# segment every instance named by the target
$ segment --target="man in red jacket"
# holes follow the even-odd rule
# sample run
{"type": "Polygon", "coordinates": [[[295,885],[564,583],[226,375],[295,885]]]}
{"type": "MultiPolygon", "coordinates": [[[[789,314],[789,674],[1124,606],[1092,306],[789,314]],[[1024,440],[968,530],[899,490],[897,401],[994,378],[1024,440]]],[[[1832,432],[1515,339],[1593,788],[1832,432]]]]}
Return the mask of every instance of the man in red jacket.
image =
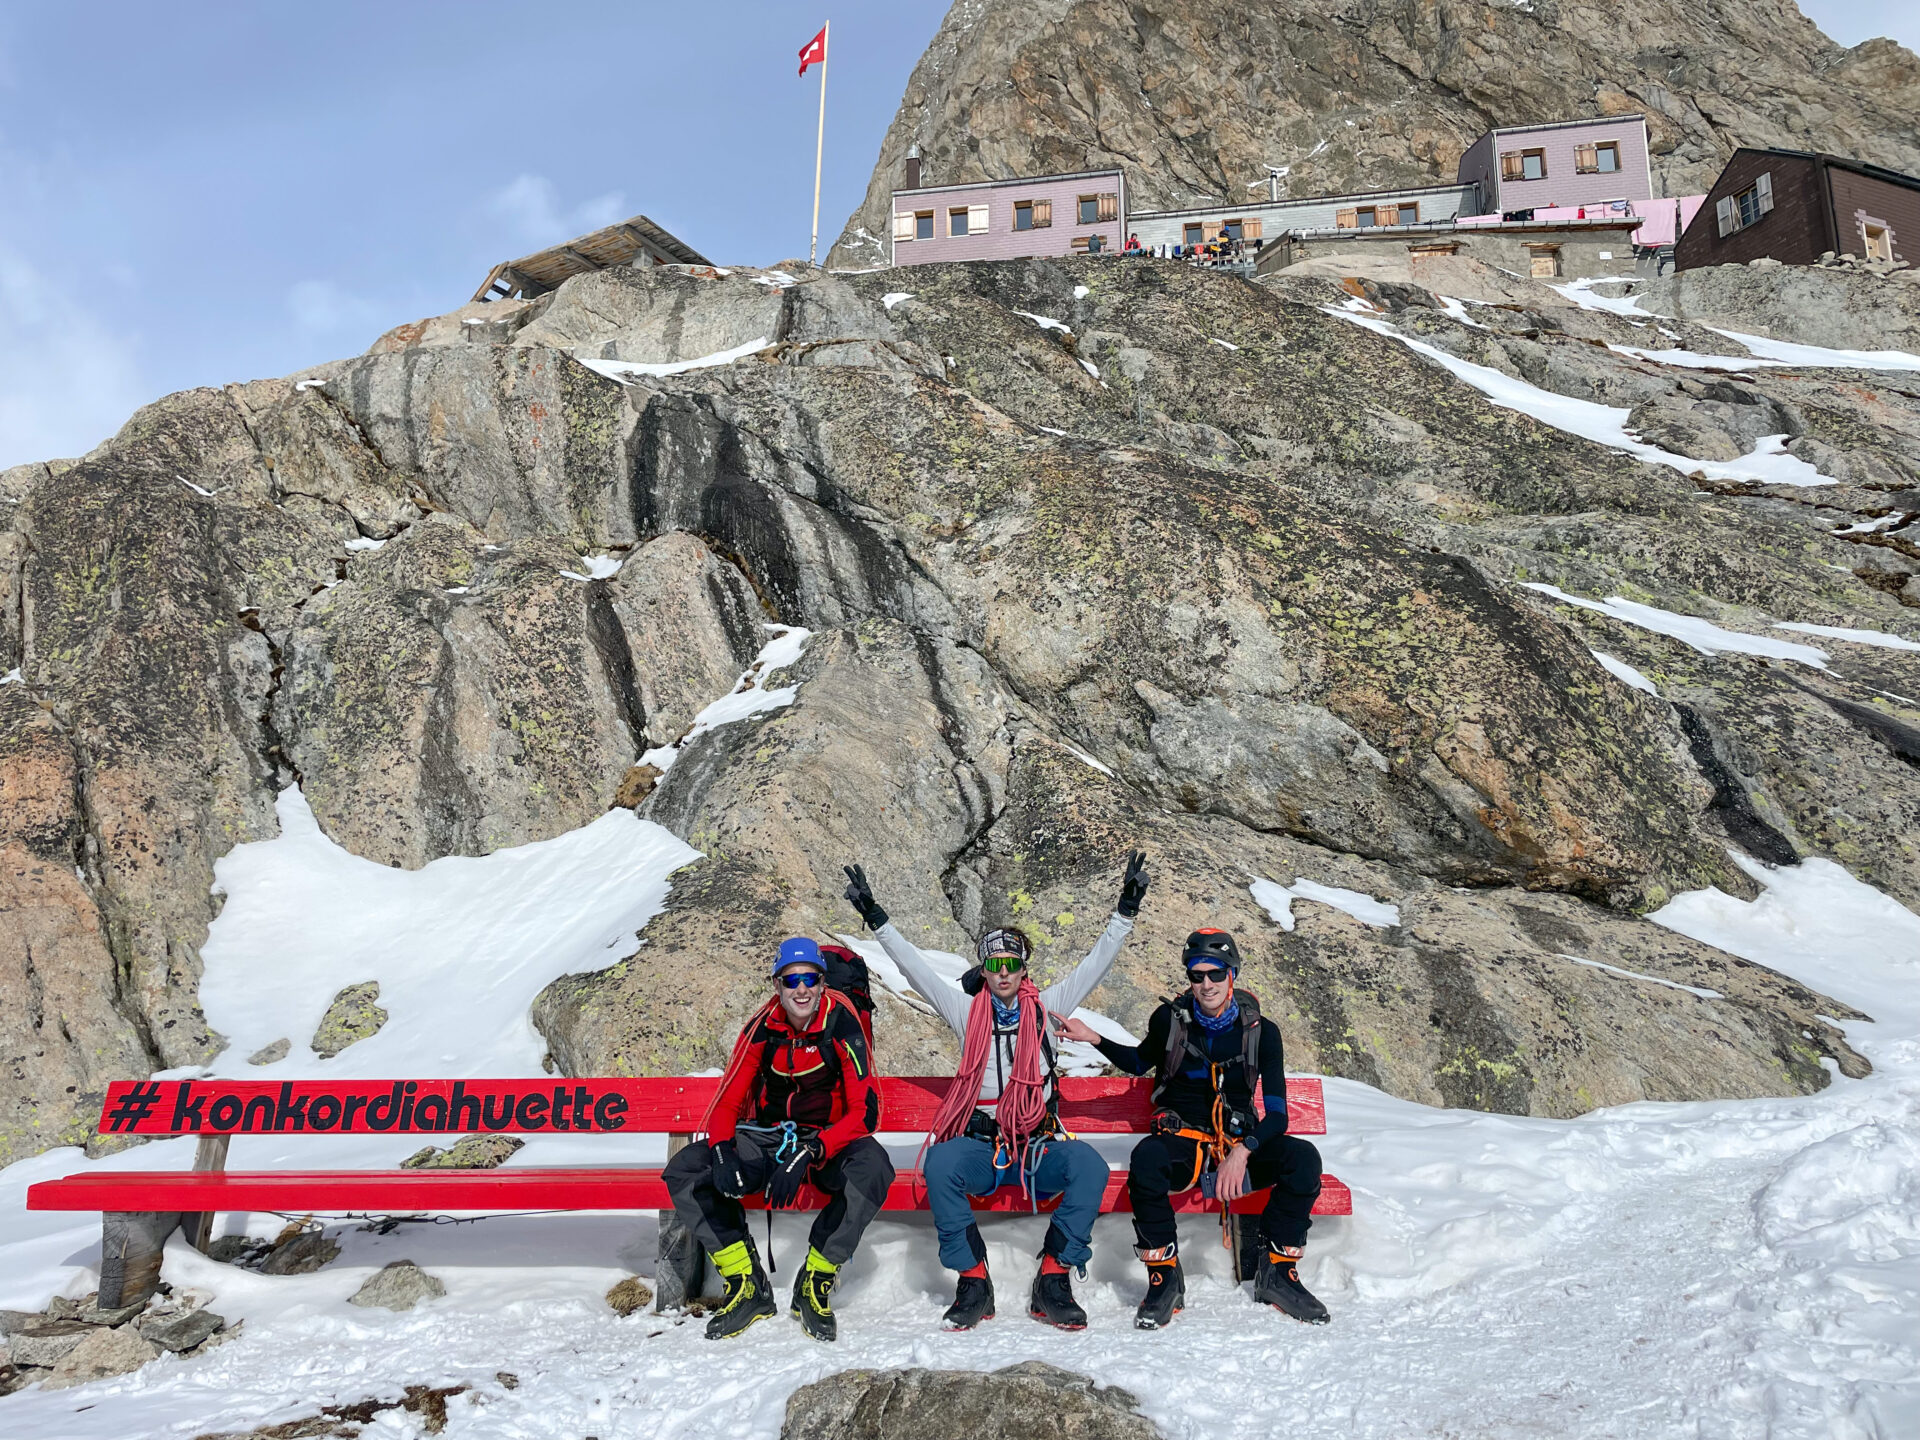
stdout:
{"type": "Polygon", "coordinates": [[[764,1190],[769,1208],[791,1207],[808,1181],[831,1198],[812,1226],[808,1256],[794,1288],[790,1311],[814,1339],[833,1340],[838,1328],[829,1300],[839,1272],[885,1198],[895,1172],[886,1152],[872,1136],[880,1118],[867,1041],[857,1011],[847,997],[828,988],[821,948],[810,938],[784,940],[774,966],[775,996],[744,1028],[707,1121],[707,1140],[686,1145],[669,1162],[662,1175],[682,1223],[695,1235],[726,1282],[724,1299],[707,1324],[708,1339],[731,1338],[778,1310],[750,1236],[741,1197],[764,1190]]]}

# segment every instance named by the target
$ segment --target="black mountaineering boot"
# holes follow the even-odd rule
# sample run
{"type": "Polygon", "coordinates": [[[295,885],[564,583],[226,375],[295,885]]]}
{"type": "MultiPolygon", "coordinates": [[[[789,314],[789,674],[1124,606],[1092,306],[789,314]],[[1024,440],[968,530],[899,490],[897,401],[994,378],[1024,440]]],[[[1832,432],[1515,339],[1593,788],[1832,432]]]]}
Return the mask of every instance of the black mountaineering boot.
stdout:
{"type": "Polygon", "coordinates": [[[1297,1271],[1298,1256],[1277,1252],[1269,1248],[1262,1257],[1255,1277],[1254,1300],[1266,1304],[1308,1325],[1330,1323],[1330,1314],[1324,1305],[1302,1284],[1297,1271]]]}
{"type": "Polygon", "coordinates": [[[1177,1246],[1172,1244],[1158,1249],[1147,1250],[1136,1247],[1136,1252],[1146,1264],[1148,1275],[1148,1290],[1136,1312],[1136,1328],[1151,1330],[1165,1328],[1184,1306],[1185,1294],[1183,1274],[1177,1257],[1177,1246]]]}
{"type": "Polygon", "coordinates": [[[955,1300],[942,1317],[943,1327],[949,1330],[971,1330],[983,1321],[995,1318],[995,1292],[983,1261],[972,1270],[961,1273],[958,1279],[955,1300]]]}
{"type": "Polygon", "coordinates": [[[722,1271],[725,1289],[721,1303],[709,1318],[705,1334],[711,1340],[734,1338],[757,1321],[777,1315],[777,1306],[757,1253],[749,1240],[738,1243],[743,1257],[731,1246],[714,1257],[717,1268],[725,1263],[734,1273],[722,1271]],[[743,1271],[734,1268],[739,1258],[744,1258],[750,1267],[743,1271]]]}
{"type": "Polygon", "coordinates": [[[1077,1331],[1087,1328],[1086,1312],[1073,1298],[1068,1270],[1051,1254],[1043,1252],[1041,1267],[1035,1276],[1030,1293],[1030,1315],[1035,1319],[1060,1329],[1077,1331]]]}
{"type": "Polygon", "coordinates": [[[790,1312],[812,1339],[830,1342],[837,1338],[837,1322],[830,1304],[831,1293],[837,1281],[837,1272],[809,1264],[804,1266],[794,1285],[790,1312]]]}

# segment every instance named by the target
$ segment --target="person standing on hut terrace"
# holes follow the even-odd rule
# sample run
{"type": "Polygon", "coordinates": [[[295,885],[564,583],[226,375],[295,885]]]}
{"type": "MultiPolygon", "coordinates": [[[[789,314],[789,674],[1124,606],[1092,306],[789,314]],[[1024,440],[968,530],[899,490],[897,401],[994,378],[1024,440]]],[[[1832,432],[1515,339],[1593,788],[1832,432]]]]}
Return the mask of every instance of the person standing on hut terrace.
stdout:
{"type": "Polygon", "coordinates": [[[994,1315],[994,1297],[983,1240],[973,1216],[969,1197],[989,1195],[1003,1186],[1019,1185],[1033,1202],[1060,1196],[1043,1243],[1028,1306],[1032,1317],[1061,1329],[1085,1329],[1088,1317],[1073,1297],[1068,1269],[1083,1270],[1091,1255],[1091,1235],[1109,1175],[1107,1163],[1092,1146],[1064,1134],[1057,1117],[1056,1051],[1048,1026],[1077,1008],[1103,980],[1131,930],[1149,884],[1143,852],[1130,854],[1115,912],[1088,955],[1065,977],[1041,991],[1028,975],[1031,941],[1017,926],[989,930],[977,944],[978,965],[961,982],[971,1001],[940,975],[878,905],[862,866],[847,867],[847,897],[913,987],[963,1040],[961,1066],[936,1117],[923,1170],[944,1266],[959,1273],[955,1300],[942,1319],[947,1329],[968,1330],[994,1315]]]}
{"type": "Polygon", "coordinates": [[[1231,933],[1204,928],[1189,935],[1182,952],[1190,991],[1160,1005],[1149,1018],[1146,1037],[1138,1046],[1119,1044],[1071,1018],[1061,1028],[1061,1038],[1094,1044],[1113,1066],[1132,1076],[1155,1072],[1153,1131],[1137,1144],[1130,1159],[1129,1187],[1139,1255],[1148,1269],[1148,1291],[1135,1314],[1138,1329],[1164,1329],[1186,1299],[1171,1195],[1211,1182],[1211,1196],[1226,1203],[1260,1187],[1270,1191],[1261,1220],[1266,1243],[1255,1281],[1254,1299],[1308,1324],[1327,1323],[1329,1312],[1301,1283],[1297,1269],[1321,1185],[1321,1158],[1312,1143],[1288,1134],[1284,1058],[1279,1027],[1261,1015],[1257,996],[1236,986],[1242,961],[1231,933]],[[1264,1117],[1252,1113],[1255,1083],[1264,1090],[1264,1117]]]}
{"type": "Polygon", "coordinates": [[[705,1328],[708,1339],[732,1338],[778,1310],[750,1235],[741,1197],[764,1190],[769,1208],[791,1207],[808,1181],[831,1198],[812,1226],[809,1251],[793,1291],[791,1311],[811,1337],[829,1342],[838,1335],[830,1300],[838,1275],[885,1199],[896,1172],[874,1134],[881,1112],[865,1032],[852,1000],[826,986],[827,965],[815,940],[797,936],[782,942],[773,967],[775,994],[744,1026],[706,1122],[707,1141],[688,1144],[670,1159],[662,1176],[680,1219],[696,1237],[725,1281],[724,1298],[705,1328]]]}

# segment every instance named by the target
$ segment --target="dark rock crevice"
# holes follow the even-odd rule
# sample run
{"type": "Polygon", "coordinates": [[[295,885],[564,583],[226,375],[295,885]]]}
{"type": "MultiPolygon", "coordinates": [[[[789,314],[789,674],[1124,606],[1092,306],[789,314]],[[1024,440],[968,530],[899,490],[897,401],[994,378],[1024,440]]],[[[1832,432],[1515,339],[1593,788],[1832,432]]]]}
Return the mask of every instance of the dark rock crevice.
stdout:
{"type": "Polygon", "coordinates": [[[1719,819],[1729,838],[1760,860],[1776,865],[1798,865],[1801,857],[1791,841],[1767,821],[1754,808],[1741,777],[1722,756],[1710,727],[1693,706],[1675,700],[1671,706],[1678,718],[1696,766],[1714,789],[1709,809],[1719,819]]]}

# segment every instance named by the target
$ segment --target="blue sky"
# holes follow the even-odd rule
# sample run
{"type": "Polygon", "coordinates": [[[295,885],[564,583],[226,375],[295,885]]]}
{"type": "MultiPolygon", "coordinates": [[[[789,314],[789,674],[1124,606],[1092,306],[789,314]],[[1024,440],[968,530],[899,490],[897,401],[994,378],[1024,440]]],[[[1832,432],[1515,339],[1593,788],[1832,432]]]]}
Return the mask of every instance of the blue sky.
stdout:
{"type": "MultiPolygon", "coordinates": [[[[181,387],[280,374],[363,349],[379,331],[462,303],[492,264],[640,211],[719,260],[764,264],[807,253],[818,86],[796,76],[796,52],[829,15],[834,23],[821,251],[858,201],[911,69],[944,15],[947,0],[760,0],[551,8],[477,0],[330,0],[324,5],[206,0],[0,1],[0,466],[86,451],[141,403],[181,387]]],[[[1884,32],[1920,48],[1920,6],[1807,0],[1803,7],[1845,44],[1884,32]]]]}

